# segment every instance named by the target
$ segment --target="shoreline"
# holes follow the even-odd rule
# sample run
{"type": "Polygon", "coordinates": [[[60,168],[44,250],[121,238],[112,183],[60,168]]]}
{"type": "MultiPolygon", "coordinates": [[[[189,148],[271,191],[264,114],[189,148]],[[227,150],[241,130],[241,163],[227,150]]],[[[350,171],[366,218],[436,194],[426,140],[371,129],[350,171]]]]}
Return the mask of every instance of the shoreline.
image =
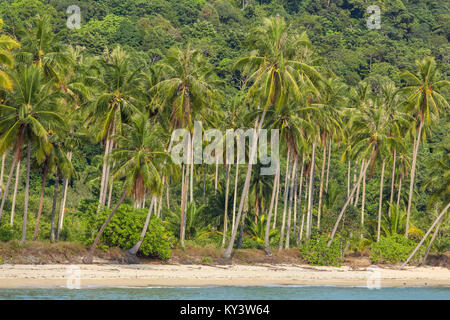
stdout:
{"type": "Polygon", "coordinates": [[[287,285],[316,286],[363,287],[378,285],[382,287],[450,287],[450,270],[442,267],[407,267],[403,270],[391,268],[372,268],[326,267],[303,265],[260,265],[256,266],[242,265],[144,265],[120,265],[104,264],[82,265],[20,265],[2,264],[0,268],[0,289],[15,288],[50,288],[63,288],[76,283],[77,275],[80,275],[79,286],[83,288],[96,286],[105,287],[193,287],[220,286],[282,286],[287,285]]]}

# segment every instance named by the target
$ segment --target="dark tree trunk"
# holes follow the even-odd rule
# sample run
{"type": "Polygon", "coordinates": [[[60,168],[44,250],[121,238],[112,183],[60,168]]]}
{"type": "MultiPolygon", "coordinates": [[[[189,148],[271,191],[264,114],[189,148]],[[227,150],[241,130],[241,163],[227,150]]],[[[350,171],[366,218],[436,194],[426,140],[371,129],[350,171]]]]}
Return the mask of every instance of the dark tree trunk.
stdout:
{"type": "Polygon", "coordinates": [[[52,208],[51,217],[51,226],[50,241],[52,244],[55,240],[55,228],[56,208],[59,190],[59,176],[60,175],[56,174],[56,178],[54,188],[54,192],[52,208]]]}

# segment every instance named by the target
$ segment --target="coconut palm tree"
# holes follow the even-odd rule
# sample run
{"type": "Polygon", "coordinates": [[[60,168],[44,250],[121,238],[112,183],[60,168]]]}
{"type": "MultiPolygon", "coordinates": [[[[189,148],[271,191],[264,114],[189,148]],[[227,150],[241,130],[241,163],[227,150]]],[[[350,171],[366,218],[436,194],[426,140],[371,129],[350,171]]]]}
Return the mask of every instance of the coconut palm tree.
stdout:
{"type": "MultiPolygon", "coordinates": [[[[149,193],[157,195],[161,190],[160,164],[165,160],[170,160],[167,154],[163,151],[163,144],[159,137],[158,130],[152,130],[152,125],[148,120],[148,115],[139,113],[132,117],[130,125],[123,124],[123,135],[116,134],[115,139],[120,147],[113,152],[112,156],[116,163],[115,171],[113,177],[116,181],[123,178],[123,192],[121,197],[107,219],[102,226],[97,235],[88,253],[83,259],[83,263],[92,263],[94,251],[106,227],[113,217],[126,196],[132,196],[136,202],[142,201],[144,194],[149,193]]],[[[131,252],[136,253],[139,249],[148,226],[148,221],[144,227],[139,241],[131,252]]]]}
{"type": "Polygon", "coordinates": [[[60,94],[53,89],[53,84],[51,80],[47,80],[41,67],[32,65],[33,66],[25,67],[12,74],[14,90],[8,97],[5,104],[0,105],[3,115],[0,121],[0,132],[4,132],[0,137],[0,152],[4,152],[9,146],[14,146],[14,156],[8,179],[0,208],[0,219],[2,214],[12,175],[15,166],[20,157],[23,146],[27,143],[27,171],[25,197],[25,212],[23,224],[22,242],[26,240],[26,228],[28,208],[28,201],[31,149],[32,144],[39,142],[44,153],[50,152],[51,148],[51,144],[49,140],[49,130],[56,130],[64,125],[64,119],[58,109],[56,97],[60,94]]]}
{"type": "MultiPolygon", "coordinates": [[[[161,76],[161,81],[151,88],[150,92],[153,96],[150,106],[160,111],[160,116],[164,122],[169,124],[172,129],[183,128],[187,128],[191,133],[191,137],[195,118],[200,121],[200,118],[205,119],[213,104],[213,95],[214,89],[212,85],[215,80],[210,67],[201,51],[194,49],[188,44],[184,50],[175,47],[170,49],[165,59],[158,64],[161,76]]],[[[180,226],[180,241],[182,246],[184,246],[184,219],[188,188],[185,182],[188,182],[189,170],[191,178],[191,190],[193,186],[193,171],[194,165],[192,162],[190,168],[186,170],[185,178],[182,182],[181,216],[182,222],[180,226]]],[[[188,147],[193,157],[193,143],[188,147]]]]}
{"type": "MultiPolygon", "coordinates": [[[[302,94],[299,85],[300,81],[313,83],[321,78],[320,74],[311,66],[299,59],[299,47],[308,46],[309,41],[306,34],[298,35],[280,16],[264,19],[262,26],[257,26],[251,30],[250,44],[253,50],[250,55],[239,59],[235,64],[235,68],[243,68],[248,77],[246,86],[250,85],[246,98],[247,102],[254,103],[262,112],[255,126],[255,136],[251,148],[248,167],[236,220],[240,221],[245,202],[248,195],[252,166],[256,152],[256,147],[260,131],[264,121],[267,109],[273,107],[279,110],[291,98],[300,98],[302,94]]],[[[232,232],[230,242],[222,256],[226,259],[230,259],[239,223],[236,223],[232,232]]]]}
{"type": "Polygon", "coordinates": [[[99,207],[105,206],[110,167],[108,160],[115,142],[111,140],[111,136],[122,133],[122,124],[134,114],[139,113],[141,101],[139,98],[140,81],[139,76],[140,67],[133,67],[131,58],[126,51],[119,46],[112,51],[106,50],[103,60],[99,61],[99,74],[90,76],[86,78],[86,82],[96,88],[98,93],[94,100],[87,124],[94,123],[93,130],[93,134],[96,139],[105,141],[105,148],[103,161],[102,174],[99,198],[99,207]]]}
{"type": "Polygon", "coordinates": [[[450,82],[446,80],[440,80],[441,76],[436,66],[435,59],[431,57],[427,57],[422,60],[416,61],[417,71],[415,74],[411,72],[407,71],[401,74],[401,78],[409,84],[400,91],[405,94],[406,99],[405,104],[406,110],[416,118],[416,136],[413,151],[410,179],[406,224],[405,235],[408,236],[409,225],[416,168],[417,156],[422,136],[422,132],[424,125],[430,124],[433,115],[437,117],[441,108],[448,109],[449,105],[444,96],[440,93],[440,89],[449,86],[450,82]]]}

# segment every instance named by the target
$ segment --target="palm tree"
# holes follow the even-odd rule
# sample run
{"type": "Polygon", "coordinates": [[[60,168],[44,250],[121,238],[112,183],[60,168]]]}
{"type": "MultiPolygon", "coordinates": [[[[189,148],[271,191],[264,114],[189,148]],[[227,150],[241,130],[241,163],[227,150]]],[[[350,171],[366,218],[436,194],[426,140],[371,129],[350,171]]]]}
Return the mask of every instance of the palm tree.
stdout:
{"type": "MultiPolygon", "coordinates": [[[[0,34],[0,88],[3,88],[7,90],[12,90],[12,85],[13,85],[12,81],[10,77],[4,70],[4,68],[8,68],[12,69],[14,65],[14,57],[11,51],[16,48],[20,48],[20,44],[17,41],[6,35],[0,34]]],[[[1,33],[3,23],[3,19],[0,19],[0,31],[1,33]]]]}
{"type": "MultiPolygon", "coordinates": [[[[248,75],[247,84],[251,84],[247,93],[246,100],[254,103],[263,111],[255,126],[255,136],[251,149],[247,171],[237,216],[237,221],[240,221],[243,208],[248,194],[253,161],[256,153],[256,147],[259,133],[264,122],[267,109],[272,106],[279,110],[291,97],[300,98],[301,94],[299,84],[300,78],[305,82],[313,82],[320,78],[319,73],[312,67],[298,59],[299,48],[309,42],[305,33],[300,36],[293,32],[289,25],[280,16],[263,20],[263,25],[252,29],[250,41],[254,51],[248,56],[239,59],[235,65],[236,68],[245,67],[245,71],[248,75]]],[[[236,223],[233,229],[229,245],[223,254],[224,259],[230,259],[239,223],[236,223]]]]}
{"type": "MultiPolygon", "coordinates": [[[[131,120],[131,125],[124,124],[124,136],[116,136],[117,141],[120,149],[115,150],[112,156],[116,162],[117,166],[113,176],[114,180],[124,179],[123,186],[123,192],[121,197],[107,219],[102,226],[97,235],[88,253],[83,259],[83,263],[92,263],[94,251],[106,227],[113,217],[126,196],[131,195],[135,201],[141,202],[146,192],[159,194],[161,186],[161,178],[159,172],[161,169],[158,164],[163,162],[161,160],[168,158],[166,153],[162,151],[163,145],[158,137],[158,130],[151,131],[151,124],[148,120],[148,115],[142,114],[136,114],[131,120]]],[[[143,239],[142,233],[139,241],[132,252],[137,252],[143,239]]],[[[148,223],[144,227],[143,233],[144,237],[148,223]]]]}
{"type": "Polygon", "coordinates": [[[86,78],[87,83],[93,86],[99,94],[96,96],[91,113],[89,114],[88,125],[94,122],[94,135],[97,140],[105,139],[105,148],[103,162],[100,192],[99,199],[99,208],[105,205],[110,167],[108,160],[114,144],[110,137],[117,133],[120,134],[122,129],[122,124],[135,113],[139,112],[140,101],[137,97],[139,93],[139,68],[131,69],[132,62],[130,56],[121,47],[117,47],[110,53],[107,49],[104,55],[104,59],[99,62],[100,70],[100,74],[90,76],[86,78]]]}
{"type": "Polygon", "coordinates": [[[406,224],[405,235],[408,236],[409,224],[416,169],[417,155],[420,144],[423,127],[431,122],[431,115],[439,116],[439,108],[448,109],[448,103],[445,98],[440,92],[440,88],[445,86],[448,87],[450,82],[446,80],[440,80],[441,76],[436,66],[435,59],[431,57],[427,57],[420,61],[416,61],[417,70],[416,75],[408,71],[401,74],[401,78],[409,84],[400,90],[407,95],[405,105],[407,109],[416,119],[416,124],[417,137],[414,144],[410,180],[406,224]]]}
{"type": "Polygon", "coordinates": [[[46,80],[42,68],[38,66],[28,66],[12,74],[14,90],[8,98],[6,102],[0,106],[4,116],[0,119],[0,131],[4,133],[0,137],[0,152],[4,152],[9,146],[14,145],[14,156],[7,183],[0,207],[0,219],[3,210],[14,168],[20,157],[23,145],[27,143],[27,174],[25,196],[25,216],[24,214],[22,241],[24,242],[26,238],[26,228],[28,208],[28,201],[31,149],[32,143],[38,143],[42,146],[42,150],[46,153],[50,152],[51,148],[51,144],[49,141],[49,130],[54,130],[64,125],[64,119],[58,111],[58,107],[56,99],[58,93],[53,90],[53,85],[52,81],[46,80]]]}
{"type": "MultiPolygon", "coordinates": [[[[213,89],[212,85],[214,77],[208,64],[200,50],[193,49],[188,45],[184,50],[177,48],[171,48],[168,53],[166,58],[162,61],[158,65],[161,70],[161,81],[151,88],[150,92],[154,95],[151,102],[151,106],[161,111],[161,119],[173,129],[182,128],[186,128],[192,132],[194,121],[208,112],[208,108],[213,107],[213,89]]],[[[180,241],[182,246],[184,246],[184,219],[188,188],[186,184],[189,176],[189,169],[186,169],[185,177],[182,182],[181,216],[182,222],[180,226],[180,241]]],[[[191,190],[193,186],[193,164],[192,162],[190,167],[191,177],[191,190]]],[[[192,157],[193,144],[189,144],[188,148],[192,157]]]]}

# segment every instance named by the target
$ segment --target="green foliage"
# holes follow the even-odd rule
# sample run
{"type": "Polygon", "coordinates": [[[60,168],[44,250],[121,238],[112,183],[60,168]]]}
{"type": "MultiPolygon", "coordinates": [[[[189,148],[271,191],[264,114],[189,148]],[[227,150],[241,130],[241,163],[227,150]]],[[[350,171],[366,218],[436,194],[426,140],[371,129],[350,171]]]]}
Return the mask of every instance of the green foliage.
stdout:
{"type": "Polygon", "coordinates": [[[14,237],[14,229],[8,224],[1,224],[0,227],[0,241],[9,241],[13,239],[14,237]]]}
{"type": "MultiPolygon", "coordinates": [[[[407,259],[417,245],[414,241],[403,236],[398,234],[388,237],[381,236],[380,241],[372,244],[370,248],[371,253],[370,257],[373,263],[395,263],[403,261],[407,259]]],[[[421,248],[415,256],[414,256],[412,261],[417,261],[424,252],[425,248],[421,246],[421,248]]]]}
{"type": "Polygon", "coordinates": [[[342,256],[341,241],[340,237],[336,237],[328,249],[327,245],[329,238],[326,234],[322,234],[322,235],[314,237],[309,241],[305,243],[300,246],[300,251],[303,259],[304,259],[309,263],[313,265],[326,265],[339,266],[342,261],[343,261],[342,256]]]}

